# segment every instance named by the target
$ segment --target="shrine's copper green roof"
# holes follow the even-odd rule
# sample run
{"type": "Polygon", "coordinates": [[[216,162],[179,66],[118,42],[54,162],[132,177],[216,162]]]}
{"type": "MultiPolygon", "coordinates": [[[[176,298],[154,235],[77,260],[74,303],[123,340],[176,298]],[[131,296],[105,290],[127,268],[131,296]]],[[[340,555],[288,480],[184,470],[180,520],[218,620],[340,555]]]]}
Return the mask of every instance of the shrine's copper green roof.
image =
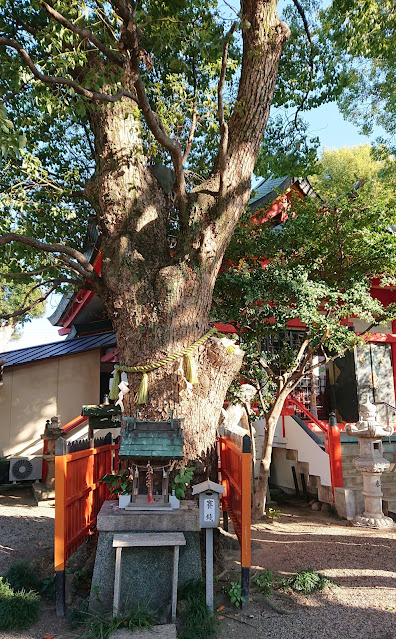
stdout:
{"type": "Polygon", "coordinates": [[[121,410],[120,406],[116,406],[111,404],[100,404],[96,405],[84,405],[82,408],[82,416],[93,416],[100,417],[104,416],[121,415],[121,410]]]}
{"type": "Polygon", "coordinates": [[[124,417],[123,420],[126,424],[121,436],[119,452],[119,457],[131,458],[160,459],[182,459],[184,455],[183,452],[183,446],[184,440],[181,425],[182,419],[174,419],[172,418],[168,421],[153,422],[147,421],[140,421],[136,418],[124,417]]]}

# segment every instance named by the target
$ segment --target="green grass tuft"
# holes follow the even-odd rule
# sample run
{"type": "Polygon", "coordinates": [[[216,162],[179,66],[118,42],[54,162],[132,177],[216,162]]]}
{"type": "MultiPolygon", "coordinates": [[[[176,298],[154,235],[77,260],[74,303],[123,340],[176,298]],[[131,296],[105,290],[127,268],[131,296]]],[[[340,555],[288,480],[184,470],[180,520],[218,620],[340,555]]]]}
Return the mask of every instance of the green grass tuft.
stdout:
{"type": "Polygon", "coordinates": [[[106,639],[117,630],[123,628],[132,631],[151,627],[155,621],[152,614],[142,607],[130,607],[113,619],[109,613],[92,613],[87,610],[87,602],[79,609],[75,609],[73,614],[68,617],[69,625],[73,628],[82,627],[83,631],[80,637],[84,639],[106,639]]]}
{"type": "Polygon", "coordinates": [[[309,595],[315,592],[324,590],[337,585],[330,579],[312,569],[300,570],[295,574],[286,579],[283,579],[280,584],[280,589],[290,589],[297,593],[301,593],[305,595],[309,595]]]}
{"type": "Polygon", "coordinates": [[[252,580],[257,586],[261,594],[265,596],[271,596],[273,589],[273,577],[272,572],[265,568],[261,573],[254,575],[252,580]]]}
{"type": "Polygon", "coordinates": [[[42,581],[30,564],[21,561],[13,563],[4,575],[4,579],[8,582],[12,589],[16,592],[23,590],[27,591],[32,590],[40,594],[43,585],[42,581]]]}
{"type": "Polygon", "coordinates": [[[16,593],[9,584],[0,577],[0,629],[7,630],[23,629],[27,628],[37,620],[39,611],[40,598],[37,592],[32,590],[26,591],[22,589],[16,593]]]}
{"type": "Polygon", "coordinates": [[[206,596],[205,585],[202,580],[194,581],[191,580],[182,585],[178,591],[178,600],[186,603],[181,614],[182,623],[183,627],[179,635],[179,639],[211,639],[215,637],[217,622],[215,615],[211,613],[206,604],[206,596]]]}

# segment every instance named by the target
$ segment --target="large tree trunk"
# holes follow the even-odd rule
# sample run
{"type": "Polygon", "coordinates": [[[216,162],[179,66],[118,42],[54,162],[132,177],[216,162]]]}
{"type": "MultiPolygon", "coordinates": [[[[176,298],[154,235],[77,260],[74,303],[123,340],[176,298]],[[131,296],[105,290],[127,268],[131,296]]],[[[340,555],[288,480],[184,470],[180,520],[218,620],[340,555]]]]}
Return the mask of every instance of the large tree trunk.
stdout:
{"type": "MultiPolygon", "coordinates": [[[[214,284],[226,249],[238,220],[248,203],[252,171],[268,118],[282,45],[288,36],[288,29],[277,17],[273,1],[242,2],[250,27],[244,31],[244,52],[241,83],[238,100],[243,101],[243,108],[237,109],[229,124],[229,143],[225,173],[218,166],[208,180],[188,194],[180,211],[180,234],[174,254],[170,255],[168,243],[169,199],[148,166],[143,151],[141,124],[130,99],[96,108],[91,114],[91,127],[94,134],[96,171],[86,190],[86,195],[97,213],[102,239],[102,276],[98,291],[116,334],[120,363],[128,366],[145,365],[159,360],[193,343],[208,330],[214,284]]],[[[141,409],[142,418],[163,419],[173,409],[177,417],[184,417],[186,453],[189,458],[199,457],[213,444],[220,411],[229,385],[241,365],[242,353],[227,354],[212,338],[199,348],[194,356],[198,362],[198,385],[187,389],[180,362],[170,364],[149,374],[149,400],[141,409]]],[[[129,375],[131,392],[126,403],[128,414],[135,410],[134,394],[139,386],[141,375],[129,375]]],[[[125,69],[125,88],[133,88],[134,76],[125,69]]]]}

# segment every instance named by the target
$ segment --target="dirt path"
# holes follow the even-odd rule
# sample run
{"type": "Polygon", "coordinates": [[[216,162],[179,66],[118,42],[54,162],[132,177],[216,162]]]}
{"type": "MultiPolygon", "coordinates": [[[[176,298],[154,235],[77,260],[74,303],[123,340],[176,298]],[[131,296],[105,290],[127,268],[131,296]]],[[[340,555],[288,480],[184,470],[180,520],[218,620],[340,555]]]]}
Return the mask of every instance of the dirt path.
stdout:
{"type": "MultiPolygon", "coordinates": [[[[345,521],[319,512],[313,512],[302,501],[280,505],[281,515],[278,519],[257,524],[252,527],[252,573],[266,567],[273,572],[276,579],[295,573],[299,569],[313,569],[332,579],[340,587],[308,597],[276,593],[269,599],[270,606],[264,596],[253,592],[249,607],[241,612],[228,606],[219,613],[221,624],[219,639],[284,639],[396,639],[396,532],[355,529],[345,521]]],[[[228,551],[228,564],[239,577],[239,552],[228,551]]],[[[220,594],[219,603],[225,603],[220,594]]]]}
{"type": "MultiPolygon", "coordinates": [[[[10,565],[17,561],[25,561],[34,565],[42,578],[53,575],[54,508],[36,507],[30,488],[15,488],[0,493],[0,575],[4,574],[10,565]]],[[[66,621],[56,618],[54,603],[42,602],[40,620],[30,629],[19,633],[0,631],[0,639],[42,639],[44,634],[56,635],[60,639],[59,635],[68,633],[66,621]]]]}
{"type": "MultiPolygon", "coordinates": [[[[252,527],[252,573],[268,567],[277,579],[302,569],[312,568],[333,579],[339,587],[333,590],[307,597],[276,592],[269,600],[253,591],[249,607],[242,611],[230,606],[228,598],[220,590],[225,581],[218,583],[217,607],[225,606],[219,613],[219,639],[396,639],[396,532],[368,531],[349,527],[347,522],[319,512],[312,512],[303,502],[290,502],[280,506],[281,516],[273,521],[264,521],[252,527]]],[[[53,567],[53,535],[54,509],[35,507],[29,491],[19,490],[13,493],[0,494],[0,574],[4,573],[10,564],[17,560],[33,562],[42,575],[51,574],[53,567]]],[[[77,635],[68,629],[65,620],[57,618],[53,603],[43,603],[40,621],[29,630],[19,633],[0,633],[0,639],[42,639],[44,634],[55,635],[58,639],[77,635]]],[[[240,577],[239,551],[225,548],[222,553],[228,573],[226,577],[227,582],[240,577]]]]}

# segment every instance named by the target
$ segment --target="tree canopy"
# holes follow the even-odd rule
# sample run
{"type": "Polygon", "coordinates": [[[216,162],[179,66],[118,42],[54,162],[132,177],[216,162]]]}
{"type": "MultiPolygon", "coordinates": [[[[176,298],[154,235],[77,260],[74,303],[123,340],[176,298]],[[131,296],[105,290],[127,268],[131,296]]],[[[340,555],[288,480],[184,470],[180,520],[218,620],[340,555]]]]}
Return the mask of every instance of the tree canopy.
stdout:
{"type": "Polygon", "coordinates": [[[396,113],[396,96],[395,73],[396,56],[394,42],[396,35],[396,7],[393,0],[366,0],[360,3],[353,0],[336,0],[321,15],[324,32],[328,37],[335,55],[343,61],[346,78],[345,87],[338,100],[341,110],[349,120],[358,125],[364,134],[370,134],[375,124],[383,127],[386,135],[378,140],[380,145],[387,144],[391,151],[395,151],[394,124],[396,113]]]}
{"type": "MultiPolygon", "coordinates": [[[[216,282],[214,314],[218,317],[226,317],[238,327],[246,356],[239,380],[248,380],[257,388],[267,423],[267,437],[262,456],[262,467],[255,499],[255,507],[262,511],[264,505],[274,431],[285,400],[303,378],[319,364],[314,358],[320,356],[320,364],[331,361],[364,341],[350,329],[349,320],[356,318],[366,322],[366,333],[396,317],[396,303],[385,306],[371,293],[372,279],[378,279],[382,286],[395,285],[396,279],[396,200],[392,191],[380,191],[376,182],[369,179],[356,191],[350,191],[327,203],[315,197],[311,202],[295,198],[290,205],[290,214],[286,222],[275,226],[269,222],[257,226],[249,215],[237,228],[226,255],[229,261],[216,282]]],[[[325,156],[322,179],[328,193],[334,194],[335,184],[325,184],[332,177],[338,186],[344,188],[356,168],[351,164],[348,175],[342,175],[342,160],[353,158],[354,152],[343,150],[325,156]]],[[[369,162],[366,175],[373,175],[373,167],[369,162]]],[[[357,153],[357,165],[360,173],[361,154],[357,153]]],[[[238,396],[237,385],[231,391],[238,396]]],[[[363,147],[363,156],[369,151],[363,147]]]]}
{"type": "MultiPolygon", "coordinates": [[[[272,164],[278,148],[290,147],[296,170],[303,165],[306,154],[311,162],[316,141],[311,142],[301,118],[305,110],[340,97],[348,81],[348,56],[335,36],[343,29],[343,16],[336,13],[337,1],[322,11],[316,0],[291,0],[284,12],[286,22],[278,17],[276,0],[242,0],[235,8],[210,0],[133,1],[118,0],[1,0],[0,5],[0,161],[1,177],[0,258],[4,266],[33,287],[40,285],[44,297],[54,288],[92,288],[99,297],[116,333],[120,363],[132,367],[157,361],[193,343],[207,332],[214,284],[228,244],[249,200],[251,177],[267,125],[271,103],[293,114],[284,125],[276,121],[269,127],[272,164]],[[100,274],[81,251],[89,215],[95,216],[103,255],[100,274]]],[[[241,363],[241,354],[230,357],[226,364],[213,341],[199,351],[202,385],[195,387],[192,398],[179,392],[172,366],[151,372],[150,404],[145,407],[145,417],[164,416],[172,401],[183,414],[188,414],[186,445],[201,450],[213,442],[218,413],[227,387],[241,363]],[[194,424],[203,423],[198,434],[194,424]]],[[[130,373],[130,384],[136,385],[138,374],[130,373]]],[[[128,410],[135,411],[133,393],[128,410]]]]}
{"type": "Polygon", "coordinates": [[[378,198],[382,202],[388,201],[392,203],[396,177],[395,163],[391,156],[379,158],[374,149],[370,144],[360,146],[346,147],[337,150],[325,148],[316,168],[316,173],[310,177],[310,182],[325,202],[359,189],[364,184],[369,183],[369,191],[374,201],[378,198]]]}

